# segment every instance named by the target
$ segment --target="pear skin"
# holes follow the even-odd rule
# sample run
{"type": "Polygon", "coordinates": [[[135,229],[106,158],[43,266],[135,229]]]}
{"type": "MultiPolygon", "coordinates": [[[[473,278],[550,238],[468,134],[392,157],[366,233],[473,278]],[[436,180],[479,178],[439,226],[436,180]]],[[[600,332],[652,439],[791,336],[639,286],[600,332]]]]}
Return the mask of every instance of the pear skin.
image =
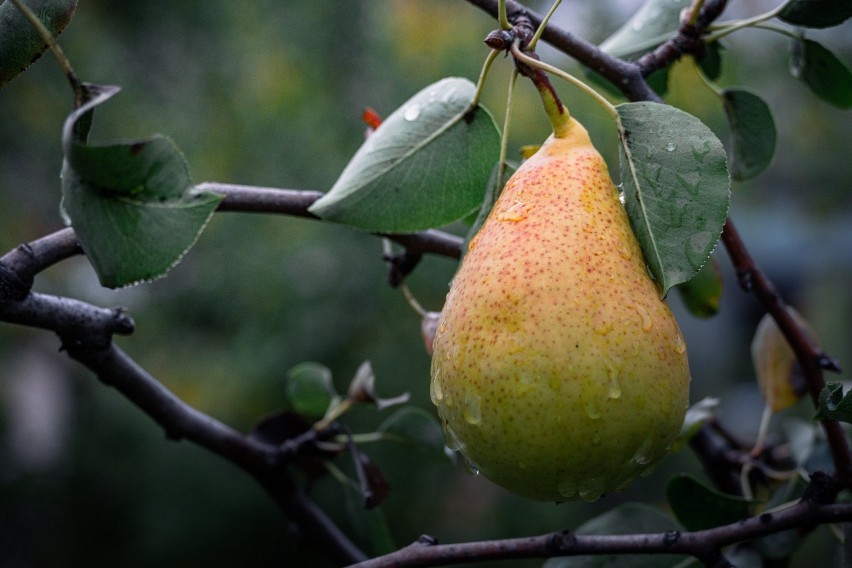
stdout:
{"type": "Polygon", "coordinates": [[[582,125],[571,117],[559,137],[552,137],[512,175],[485,223],[472,241],[448,294],[433,345],[431,397],[444,427],[447,446],[462,453],[485,477],[513,492],[537,500],[563,501],[581,498],[590,502],[609,492],[624,489],[639,474],[647,471],[666,454],[681,427],[687,406],[690,377],[685,344],[675,320],[646,269],[643,256],[605,164],[582,125]]]}

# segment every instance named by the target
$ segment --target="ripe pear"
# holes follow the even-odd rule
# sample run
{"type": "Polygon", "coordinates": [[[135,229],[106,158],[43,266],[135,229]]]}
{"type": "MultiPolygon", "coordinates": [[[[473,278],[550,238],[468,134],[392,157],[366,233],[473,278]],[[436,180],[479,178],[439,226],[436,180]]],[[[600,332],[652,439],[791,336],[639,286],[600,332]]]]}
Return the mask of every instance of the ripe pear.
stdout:
{"type": "Polygon", "coordinates": [[[536,500],[595,500],[606,493],[623,489],[665,455],[680,430],[688,403],[689,369],[684,341],[676,322],[647,271],[640,248],[606,166],[584,127],[571,116],[511,177],[478,234],[474,237],[447,295],[433,346],[431,397],[438,410],[449,448],[460,451],[481,474],[508,490],[536,500]]]}

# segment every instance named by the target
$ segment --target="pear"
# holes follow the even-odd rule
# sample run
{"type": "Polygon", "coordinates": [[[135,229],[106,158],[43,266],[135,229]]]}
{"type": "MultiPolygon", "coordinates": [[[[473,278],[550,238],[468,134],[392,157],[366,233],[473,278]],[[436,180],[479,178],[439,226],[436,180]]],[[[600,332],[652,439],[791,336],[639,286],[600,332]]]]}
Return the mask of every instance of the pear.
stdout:
{"type": "Polygon", "coordinates": [[[689,371],[685,344],[676,322],[647,271],[640,248],[604,162],[581,123],[566,115],[558,130],[511,177],[480,231],[473,239],[450,288],[434,340],[430,394],[442,422],[448,447],[461,452],[476,471],[508,490],[536,500],[595,500],[605,493],[621,490],[663,458],[680,430],[688,403],[689,371]]]}

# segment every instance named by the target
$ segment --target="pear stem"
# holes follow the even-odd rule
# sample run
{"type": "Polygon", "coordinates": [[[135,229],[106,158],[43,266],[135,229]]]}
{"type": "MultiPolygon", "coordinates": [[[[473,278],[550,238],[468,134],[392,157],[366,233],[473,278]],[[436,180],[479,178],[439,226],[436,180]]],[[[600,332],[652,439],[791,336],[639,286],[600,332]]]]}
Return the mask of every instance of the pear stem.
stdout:
{"type": "Polygon", "coordinates": [[[495,190],[502,191],[506,169],[506,162],[508,150],[508,138],[511,121],[513,94],[519,72],[513,68],[509,83],[506,108],[504,118],[501,143],[498,166],[495,183],[495,190]]]}
{"type": "Polygon", "coordinates": [[[466,112],[471,112],[478,106],[483,90],[485,81],[489,71],[493,63],[500,51],[493,48],[488,54],[483,65],[476,87],[473,99],[470,104],[466,112]]]}
{"type": "Polygon", "coordinates": [[[547,76],[535,63],[540,63],[537,59],[521,51],[518,45],[519,41],[515,40],[511,47],[511,51],[517,63],[525,64],[527,65],[518,65],[519,72],[530,78],[538,91],[542,100],[544,107],[552,126],[554,136],[559,139],[567,136],[570,125],[570,114],[566,106],[562,103],[547,76]]]}
{"type": "Polygon", "coordinates": [[[697,24],[700,13],[702,8],[704,4],[704,0],[694,0],[690,9],[690,12],[687,21],[688,25],[694,26],[697,24]]]}
{"type": "Polygon", "coordinates": [[[501,28],[505,30],[509,30],[512,29],[512,26],[508,19],[506,5],[506,0],[499,0],[498,5],[498,22],[501,28]]]}
{"type": "Polygon", "coordinates": [[[535,32],[527,47],[528,50],[534,50],[537,43],[546,28],[548,22],[562,1],[563,0],[555,0],[555,1],[547,13],[542,20],[535,32]]]}
{"type": "Polygon", "coordinates": [[[530,67],[553,74],[570,83],[594,99],[614,120],[618,120],[618,114],[616,108],[609,101],[588,85],[567,72],[533,58],[517,49],[513,45],[512,53],[515,58],[530,67]]]}
{"type": "Polygon", "coordinates": [[[765,13],[751,18],[727,22],[720,22],[712,26],[710,30],[714,32],[709,34],[704,37],[704,42],[714,42],[740,29],[757,26],[762,23],[777,16],[789,2],[784,3],[765,13]]]}

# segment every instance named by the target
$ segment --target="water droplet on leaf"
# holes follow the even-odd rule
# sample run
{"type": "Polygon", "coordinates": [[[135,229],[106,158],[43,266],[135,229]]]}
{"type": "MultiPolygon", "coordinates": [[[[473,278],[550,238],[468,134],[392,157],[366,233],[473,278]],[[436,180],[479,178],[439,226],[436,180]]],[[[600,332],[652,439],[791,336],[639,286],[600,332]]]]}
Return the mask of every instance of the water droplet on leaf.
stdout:
{"type": "Polygon", "coordinates": [[[404,110],[403,114],[403,118],[407,121],[411,122],[416,120],[420,117],[421,110],[419,106],[415,104],[408,107],[404,110]]]}
{"type": "Polygon", "coordinates": [[[671,142],[665,146],[665,149],[669,152],[671,152],[675,150],[677,145],[671,142]]]}

